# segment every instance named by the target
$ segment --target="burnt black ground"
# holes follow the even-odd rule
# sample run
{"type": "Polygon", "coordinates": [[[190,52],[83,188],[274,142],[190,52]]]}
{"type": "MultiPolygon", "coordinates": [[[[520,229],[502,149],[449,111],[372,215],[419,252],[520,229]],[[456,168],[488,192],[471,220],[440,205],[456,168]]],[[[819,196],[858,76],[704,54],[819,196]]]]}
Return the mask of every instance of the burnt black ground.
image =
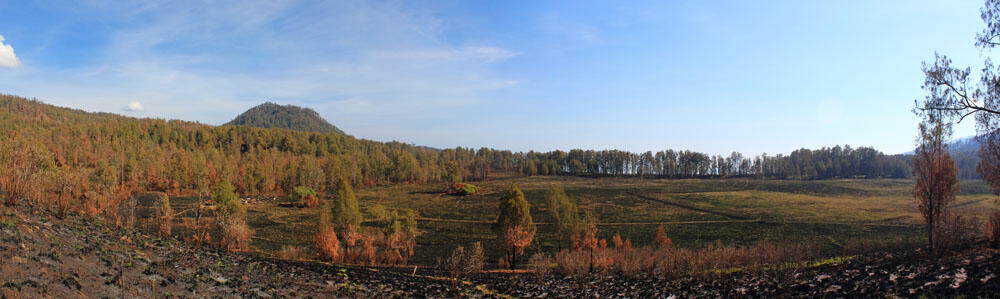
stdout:
{"type": "Polygon", "coordinates": [[[60,219],[40,210],[22,206],[0,210],[0,298],[67,297],[390,297],[508,297],[607,298],[686,298],[861,297],[943,297],[1000,298],[1000,252],[980,246],[933,259],[919,250],[862,256],[842,263],[780,271],[753,271],[722,275],[662,279],[654,277],[628,277],[610,272],[576,276],[555,274],[488,272],[452,280],[441,270],[419,267],[413,276],[413,268],[374,268],[279,260],[253,254],[233,253],[188,244],[169,238],[152,237],[135,230],[118,228],[95,218],[76,216],[60,219]]]}
{"type": "Polygon", "coordinates": [[[437,297],[483,297],[487,295],[471,286],[439,278],[431,278],[365,268],[278,260],[251,254],[231,253],[211,248],[194,246],[169,238],[151,237],[135,230],[121,229],[94,218],[73,216],[62,220],[34,209],[22,207],[0,211],[0,269],[0,297],[9,298],[61,297],[66,298],[86,297],[141,298],[164,297],[437,297]]]}

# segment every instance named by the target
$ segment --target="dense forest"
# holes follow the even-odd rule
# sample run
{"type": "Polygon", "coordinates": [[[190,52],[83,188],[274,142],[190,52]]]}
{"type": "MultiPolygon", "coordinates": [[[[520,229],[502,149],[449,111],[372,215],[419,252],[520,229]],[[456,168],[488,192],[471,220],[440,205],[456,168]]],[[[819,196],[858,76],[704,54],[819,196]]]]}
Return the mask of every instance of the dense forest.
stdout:
{"type": "Polygon", "coordinates": [[[881,177],[900,178],[909,176],[909,155],[887,155],[868,147],[856,148],[835,146],[816,150],[802,149],[794,151],[788,155],[779,154],[775,156],[764,155],[748,157],[736,152],[728,156],[715,155],[711,156],[699,152],[666,150],[657,152],[633,153],[614,150],[608,151],[572,150],[568,152],[556,151],[544,153],[517,154],[524,160],[520,173],[527,175],[539,174],[543,175],[558,174],[617,176],[629,175],[643,177],[729,177],[733,176],[788,179],[869,178],[881,177]]]}
{"type": "Polygon", "coordinates": [[[786,155],[746,157],[736,152],[728,156],[710,156],[699,152],[669,150],[657,152],[635,153],[613,150],[594,151],[588,150],[555,151],[544,153],[462,148],[438,150],[395,142],[375,142],[337,133],[322,133],[237,126],[212,126],[176,120],[138,119],[103,113],[92,113],[54,106],[16,96],[0,95],[0,133],[5,139],[0,147],[0,164],[6,193],[14,186],[31,184],[31,189],[49,191],[55,194],[79,192],[65,196],[90,199],[135,191],[161,191],[173,194],[206,194],[210,187],[224,181],[231,182],[241,195],[284,194],[297,186],[308,186],[320,191],[332,192],[341,176],[355,186],[413,182],[443,182],[484,179],[493,171],[510,175],[575,175],[665,177],[709,177],[740,176],[766,178],[808,179],[864,177],[907,177],[910,173],[908,156],[883,154],[871,148],[832,147],[815,150],[801,149],[786,155]]]}
{"type": "Polygon", "coordinates": [[[314,110],[290,105],[280,105],[269,102],[254,107],[241,114],[225,125],[233,125],[263,128],[277,128],[304,131],[326,133],[334,133],[345,134],[341,130],[328,122],[324,119],[314,110]]]}

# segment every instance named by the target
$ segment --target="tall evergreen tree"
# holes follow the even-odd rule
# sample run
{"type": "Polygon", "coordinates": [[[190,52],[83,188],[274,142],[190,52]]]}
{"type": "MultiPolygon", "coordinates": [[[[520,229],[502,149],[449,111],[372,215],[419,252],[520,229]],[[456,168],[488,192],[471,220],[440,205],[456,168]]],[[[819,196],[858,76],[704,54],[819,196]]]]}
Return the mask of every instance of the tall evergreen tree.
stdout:
{"type": "Polygon", "coordinates": [[[359,205],[352,188],[346,179],[341,178],[338,183],[337,195],[331,204],[332,223],[342,229],[358,227],[362,221],[362,216],[359,209],[359,205]]]}
{"type": "Polygon", "coordinates": [[[558,241],[558,247],[561,249],[564,244],[570,240],[570,237],[579,223],[579,216],[576,203],[567,196],[562,186],[554,185],[546,192],[545,199],[549,206],[549,210],[554,220],[558,241]]]}
{"type": "Polygon", "coordinates": [[[502,194],[499,200],[499,212],[497,221],[492,228],[497,235],[498,242],[502,249],[506,251],[506,259],[511,269],[516,269],[516,257],[523,253],[524,248],[530,245],[536,232],[536,227],[532,220],[530,213],[530,205],[525,199],[524,195],[516,185],[512,184],[507,191],[502,194]]]}

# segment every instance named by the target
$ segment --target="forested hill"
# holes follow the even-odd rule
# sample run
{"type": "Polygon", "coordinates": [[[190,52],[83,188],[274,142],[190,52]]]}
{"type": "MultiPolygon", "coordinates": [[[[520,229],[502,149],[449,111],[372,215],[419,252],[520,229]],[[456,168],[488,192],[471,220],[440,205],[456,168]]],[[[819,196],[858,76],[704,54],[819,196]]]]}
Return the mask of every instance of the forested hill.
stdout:
{"type": "Polygon", "coordinates": [[[54,106],[20,97],[0,94],[0,199],[15,197],[54,201],[59,198],[81,199],[72,206],[94,212],[133,191],[161,191],[173,194],[206,194],[211,186],[224,182],[231,182],[239,194],[284,194],[297,186],[308,186],[322,192],[331,192],[341,178],[357,186],[415,182],[448,182],[485,179],[493,172],[525,176],[540,175],[629,176],[650,178],[719,177],[743,177],[796,179],[907,177],[910,173],[909,156],[886,155],[871,148],[839,147],[797,150],[787,155],[744,156],[735,152],[727,156],[709,155],[697,152],[668,150],[640,153],[612,150],[581,150],[541,152],[514,152],[507,150],[460,148],[438,150],[396,142],[385,143],[359,139],[343,134],[233,126],[213,126],[178,120],[140,119],[105,113],[93,113],[54,106]]]}
{"type": "Polygon", "coordinates": [[[269,102],[256,106],[244,112],[225,125],[230,125],[245,126],[263,128],[276,128],[312,132],[346,134],[341,130],[324,119],[314,110],[291,105],[280,105],[269,102]]]}
{"type": "Polygon", "coordinates": [[[975,136],[970,136],[953,141],[949,143],[948,148],[958,168],[958,176],[962,179],[980,179],[981,177],[977,171],[976,167],[980,160],[979,151],[982,144],[977,140],[975,136]]]}

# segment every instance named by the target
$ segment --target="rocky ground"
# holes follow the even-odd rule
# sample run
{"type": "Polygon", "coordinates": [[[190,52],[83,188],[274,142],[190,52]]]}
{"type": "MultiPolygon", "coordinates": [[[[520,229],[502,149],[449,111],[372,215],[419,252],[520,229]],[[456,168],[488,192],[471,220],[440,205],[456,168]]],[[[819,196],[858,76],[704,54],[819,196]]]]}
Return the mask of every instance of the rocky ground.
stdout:
{"type": "Polygon", "coordinates": [[[22,207],[0,211],[0,297],[9,298],[55,297],[60,298],[95,297],[134,298],[173,297],[455,297],[465,296],[482,297],[489,295],[473,286],[441,278],[420,276],[395,271],[326,265],[317,263],[283,261],[249,254],[230,253],[186,244],[175,240],[150,237],[134,230],[124,229],[88,217],[72,217],[62,220],[29,208],[22,207]]]}
{"type": "Polygon", "coordinates": [[[540,276],[528,274],[512,275],[480,275],[471,279],[512,296],[525,297],[665,298],[669,297],[684,298],[768,298],[800,297],[815,298],[864,297],[946,297],[997,298],[1000,294],[1000,261],[1000,254],[992,250],[975,249],[937,259],[930,259],[918,253],[860,257],[845,262],[815,267],[781,271],[756,271],[709,277],[691,277],[669,280],[645,277],[627,278],[612,274],[597,274],[578,277],[554,274],[540,276]]]}
{"type": "Polygon", "coordinates": [[[628,278],[611,273],[576,276],[548,274],[487,272],[458,280],[447,279],[442,271],[429,268],[366,268],[278,260],[251,254],[230,253],[183,243],[173,239],[152,237],[131,229],[122,229],[93,218],[75,216],[61,219],[28,207],[0,209],[0,298],[67,297],[426,297],[604,297],[627,298],[707,297],[896,297],[938,296],[1000,297],[1000,252],[979,247],[939,258],[928,258],[919,251],[858,257],[840,263],[783,271],[753,271],[709,277],[690,277],[668,280],[651,277],[628,278]]]}

